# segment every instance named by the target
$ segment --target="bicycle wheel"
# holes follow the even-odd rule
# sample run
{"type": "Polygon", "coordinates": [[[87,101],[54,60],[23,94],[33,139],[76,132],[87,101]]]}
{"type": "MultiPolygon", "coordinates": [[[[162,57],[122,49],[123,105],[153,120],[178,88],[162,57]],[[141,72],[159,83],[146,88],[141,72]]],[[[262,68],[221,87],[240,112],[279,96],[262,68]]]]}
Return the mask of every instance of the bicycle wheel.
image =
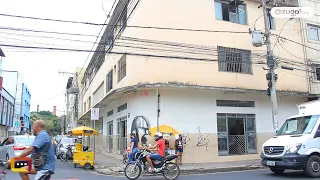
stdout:
{"type": "Polygon", "coordinates": [[[60,155],[60,160],[64,162],[66,162],[68,159],[67,153],[62,152],[60,155]]]}

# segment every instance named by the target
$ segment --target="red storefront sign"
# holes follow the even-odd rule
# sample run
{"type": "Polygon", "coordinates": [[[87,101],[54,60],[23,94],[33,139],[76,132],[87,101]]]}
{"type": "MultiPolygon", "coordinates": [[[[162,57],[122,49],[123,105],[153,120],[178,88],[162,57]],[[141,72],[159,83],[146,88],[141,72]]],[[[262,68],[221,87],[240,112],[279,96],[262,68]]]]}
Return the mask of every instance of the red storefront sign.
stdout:
{"type": "Polygon", "coordinates": [[[144,91],[140,93],[140,96],[148,96],[148,91],[144,91]]]}

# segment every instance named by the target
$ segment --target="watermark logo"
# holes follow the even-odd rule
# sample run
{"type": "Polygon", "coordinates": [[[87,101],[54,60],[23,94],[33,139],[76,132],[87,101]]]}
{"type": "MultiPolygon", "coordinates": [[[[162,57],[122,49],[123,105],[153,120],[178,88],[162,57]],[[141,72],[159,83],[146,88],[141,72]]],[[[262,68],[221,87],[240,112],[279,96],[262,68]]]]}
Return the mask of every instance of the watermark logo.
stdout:
{"type": "Polygon", "coordinates": [[[314,16],[314,9],[310,7],[273,7],[270,12],[272,16],[272,17],[277,18],[310,18],[314,16]]]}

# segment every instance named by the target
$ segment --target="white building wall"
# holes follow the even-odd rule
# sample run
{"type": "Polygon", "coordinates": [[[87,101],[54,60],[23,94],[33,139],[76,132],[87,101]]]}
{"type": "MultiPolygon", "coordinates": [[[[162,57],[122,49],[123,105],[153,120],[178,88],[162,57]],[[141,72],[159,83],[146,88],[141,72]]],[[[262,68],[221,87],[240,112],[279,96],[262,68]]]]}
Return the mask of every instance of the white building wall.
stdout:
{"type": "MultiPolygon", "coordinates": [[[[201,131],[205,133],[217,133],[217,113],[235,113],[256,114],[256,128],[258,133],[268,133],[273,132],[272,118],[271,113],[271,104],[267,95],[261,93],[253,94],[225,94],[222,92],[194,91],[184,91],[178,90],[172,91],[160,90],[161,97],[161,101],[160,105],[161,107],[160,124],[166,124],[176,128],[181,131],[192,133],[198,132],[197,128],[201,125],[201,131]],[[216,99],[221,100],[234,100],[255,101],[255,108],[229,107],[220,107],[216,106],[216,99]]],[[[278,118],[280,127],[289,116],[298,114],[298,110],[296,106],[299,103],[304,102],[304,99],[292,96],[278,96],[278,105],[279,113],[278,118]]]]}
{"type": "MultiPolygon", "coordinates": [[[[160,124],[165,124],[173,127],[180,131],[191,133],[196,133],[199,125],[203,133],[217,133],[217,113],[233,113],[256,114],[256,128],[258,133],[269,133],[273,132],[272,118],[271,113],[271,104],[267,95],[261,93],[239,94],[225,94],[222,92],[218,92],[183,90],[160,90],[160,108],[161,110],[159,120],[160,124]],[[216,106],[216,99],[221,100],[234,100],[255,101],[255,107],[241,108],[243,107],[220,107],[216,106]]],[[[157,118],[156,113],[156,101],[155,90],[148,91],[148,96],[140,96],[139,92],[132,100],[128,96],[124,96],[120,101],[115,101],[107,108],[105,108],[104,125],[106,127],[106,121],[114,120],[114,132],[115,134],[117,129],[116,125],[117,119],[130,114],[130,118],[128,118],[128,134],[130,130],[132,121],[137,116],[146,116],[150,122],[152,127],[156,126],[156,122],[157,118]],[[128,109],[125,110],[118,113],[116,108],[126,102],[128,103],[128,109]],[[106,113],[113,109],[114,113],[112,116],[107,117],[106,113]]],[[[282,95],[278,97],[278,119],[280,127],[288,117],[298,114],[297,104],[305,102],[305,98],[301,98],[287,95],[282,95]]],[[[104,127],[104,135],[106,135],[106,129],[104,127]]]]}
{"type": "Polygon", "coordinates": [[[112,102],[112,103],[105,111],[106,113],[113,109],[113,115],[108,117],[105,114],[104,118],[104,133],[102,134],[106,135],[107,134],[107,130],[106,125],[107,127],[107,122],[112,121],[113,121],[114,127],[113,131],[115,136],[117,133],[117,119],[122,118],[120,117],[126,116],[128,117],[127,122],[128,127],[127,128],[127,133],[129,134],[131,130],[131,128],[132,120],[137,116],[142,116],[142,115],[148,118],[150,122],[155,121],[156,123],[156,107],[157,109],[156,102],[155,91],[148,91],[148,96],[140,96],[140,95],[139,91],[133,98],[130,98],[131,95],[123,96],[123,98],[117,101],[112,102]],[[126,103],[127,103],[127,109],[120,112],[117,112],[117,107],[118,107],[126,103]],[[130,115],[130,117],[127,116],[130,115]]]}
{"type": "MultiPolygon", "coordinates": [[[[159,116],[160,125],[167,125],[188,136],[190,142],[186,145],[185,154],[185,162],[207,162],[222,161],[241,160],[258,159],[261,145],[268,139],[273,136],[273,129],[271,113],[271,105],[268,96],[262,93],[238,94],[225,94],[221,91],[212,91],[180,89],[160,89],[160,118],[159,116]],[[217,123],[217,113],[255,114],[256,124],[256,137],[257,153],[240,156],[218,156],[218,149],[217,123]],[[255,101],[255,108],[227,107],[220,107],[216,106],[216,99],[221,100],[236,100],[255,101]],[[206,145],[198,146],[199,136],[199,125],[204,138],[207,137],[208,142],[206,145]],[[193,153],[199,153],[202,155],[194,159],[193,153]]],[[[150,121],[151,128],[156,127],[157,123],[156,108],[157,110],[155,90],[146,90],[149,96],[143,96],[139,91],[132,99],[132,95],[123,95],[120,100],[112,101],[107,107],[100,110],[104,115],[104,121],[103,136],[100,145],[106,144],[107,124],[108,121],[113,121],[113,152],[118,154],[121,152],[117,150],[117,139],[115,138],[117,134],[117,119],[127,115],[127,134],[131,133],[131,127],[133,119],[137,116],[144,116],[150,121]],[[127,102],[127,109],[118,113],[117,107],[127,102]],[[113,109],[114,115],[107,117],[107,112],[113,109]]],[[[280,95],[278,98],[278,105],[279,114],[278,116],[280,127],[288,117],[298,114],[297,104],[304,102],[305,98],[286,95],[280,95]]],[[[105,147],[100,147],[103,151],[107,151],[105,147]]]]}

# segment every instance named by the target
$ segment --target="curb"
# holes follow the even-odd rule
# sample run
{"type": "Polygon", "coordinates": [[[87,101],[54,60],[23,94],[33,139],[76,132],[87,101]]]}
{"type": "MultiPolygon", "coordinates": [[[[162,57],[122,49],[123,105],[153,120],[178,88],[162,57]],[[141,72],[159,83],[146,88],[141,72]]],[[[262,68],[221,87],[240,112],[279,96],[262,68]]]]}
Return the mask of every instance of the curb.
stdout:
{"type": "MultiPolygon", "coordinates": [[[[266,169],[266,167],[259,165],[253,165],[249,166],[238,166],[228,167],[209,169],[202,168],[198,169],[182,169],[181,171],[181,175],[187,175],[204,174],[213,173],[228,172],[243,171],[259,169],[266,169]]],[[[118,176],[123,176],[125,172],[121,171],[116,171],[111,168],[106,168],[108,169],[95,169],[96,172],[100,174],[118,176]]],[[[153,176],[155,175],[149,174],[142,174],[142,176],[153,176]]]]}
{"type": "Polygon", "coordinates": [[[181,170],[181,174],[183,175],[198,174],[218,173],[223,172],[228,172],[243,171],[259,169],[265,169],[265,167],[258,165],[260,166],[257,165],[253,166],[238,166],[226,167],[210,169],[204,169],[206,168],[199,169],[181,170]]]}

